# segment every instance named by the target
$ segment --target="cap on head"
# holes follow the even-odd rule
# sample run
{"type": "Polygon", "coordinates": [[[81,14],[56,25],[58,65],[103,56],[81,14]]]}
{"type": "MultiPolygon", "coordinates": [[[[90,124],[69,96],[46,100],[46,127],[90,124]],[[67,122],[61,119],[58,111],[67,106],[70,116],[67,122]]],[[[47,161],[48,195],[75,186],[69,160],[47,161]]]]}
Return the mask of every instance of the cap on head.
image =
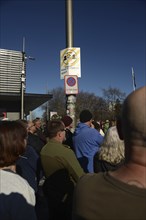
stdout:
{"type": "Polygon", "coordinates": [[[91,120],[93,116],[91,112],[88,110],[83,110],[80,114],[80,122],[84,123],[90,121],[91,120]]]}
{"type": "Polygon", "coordinates": [[[66,128],[67,127],[73,122],[73,119],[69,116],[65,115],[67,116],[65,116],[61,119],[63,122],[66,128]]]}

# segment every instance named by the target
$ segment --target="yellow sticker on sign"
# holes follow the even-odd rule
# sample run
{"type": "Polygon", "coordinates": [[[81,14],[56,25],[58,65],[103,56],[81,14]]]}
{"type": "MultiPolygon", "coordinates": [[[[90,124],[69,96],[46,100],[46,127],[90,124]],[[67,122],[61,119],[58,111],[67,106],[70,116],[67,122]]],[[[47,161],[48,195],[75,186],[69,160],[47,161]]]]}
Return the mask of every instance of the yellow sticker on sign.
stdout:
{"type": "Polygon", "coordinates": [[[64,79],[64,76],[67,75],[78,75],[76,76],[81,77],[80,58],[80,48],[67,48],[63,50],[60,53],[60,67],[61,65],[60,78],[63,79],[64,79]]]}

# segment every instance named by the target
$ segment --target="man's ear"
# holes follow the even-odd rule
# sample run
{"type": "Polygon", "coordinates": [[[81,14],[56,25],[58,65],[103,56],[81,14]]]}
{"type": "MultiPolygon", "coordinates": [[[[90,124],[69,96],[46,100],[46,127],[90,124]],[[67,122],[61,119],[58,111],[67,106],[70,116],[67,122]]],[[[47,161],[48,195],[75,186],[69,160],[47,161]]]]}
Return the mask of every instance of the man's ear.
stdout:
{"type": "Polygon", "coordinates": [[[57,136],[60,137],[61,137],[61,133],[63,132],[59,131],[58,130],[57,136]]]}
{"type": "Polygon", "coordinates": [[[122,128],[122,122],[121,118],[118,118],[116,123],[117,131],[118,131],[119,137],[121,140],[125,140],[124,139],[122,128]]]}

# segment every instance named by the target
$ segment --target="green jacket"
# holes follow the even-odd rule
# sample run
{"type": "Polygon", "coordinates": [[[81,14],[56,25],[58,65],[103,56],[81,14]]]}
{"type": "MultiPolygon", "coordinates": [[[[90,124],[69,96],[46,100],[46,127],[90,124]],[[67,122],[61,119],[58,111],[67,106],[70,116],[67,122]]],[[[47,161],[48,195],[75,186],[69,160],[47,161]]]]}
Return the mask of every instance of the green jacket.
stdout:
{"type": "Polygon", "coordinates": [[[66,168],[69,172],[71,179],[76,183],[80,177],[84,174],[84,172],[79,163],[74,153],[70,147],[62,144],[54,140],[49,140],[47,144],[43,147],[40,153],[41,157],[41,160],[45,175],[48,177],[53,173],[58,170],[64,168],[66,168]]]}
{"type": "Polygon", "coordinates": [[[133,185],[129,185],[114,178],[110,176],[108,172],[102,172],[95,174],[87,174],[80,178],[75,188],[74,193],[74,197],[72,215],[72,220],[146,220],[146,188],[139,188],[133,185]]]}

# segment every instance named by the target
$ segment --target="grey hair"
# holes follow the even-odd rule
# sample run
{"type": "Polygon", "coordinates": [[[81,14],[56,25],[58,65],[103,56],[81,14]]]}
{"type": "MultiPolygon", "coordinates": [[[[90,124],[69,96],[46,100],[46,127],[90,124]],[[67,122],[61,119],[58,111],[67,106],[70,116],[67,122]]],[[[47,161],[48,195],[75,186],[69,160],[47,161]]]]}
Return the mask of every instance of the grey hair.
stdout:
{"type": "Polygon", "coordinates": [[[124,160],[125,156],[125,152],[124,141],[119,138],[118,132],[116,126],[112,126],[114,127],[110,127],[104,137],[104,140],[102,145],[101,146],[99,154],[99,159],[102,160],[106,161],[112,164],[116,164],[120,162],[122,160],[124,160]]]}

